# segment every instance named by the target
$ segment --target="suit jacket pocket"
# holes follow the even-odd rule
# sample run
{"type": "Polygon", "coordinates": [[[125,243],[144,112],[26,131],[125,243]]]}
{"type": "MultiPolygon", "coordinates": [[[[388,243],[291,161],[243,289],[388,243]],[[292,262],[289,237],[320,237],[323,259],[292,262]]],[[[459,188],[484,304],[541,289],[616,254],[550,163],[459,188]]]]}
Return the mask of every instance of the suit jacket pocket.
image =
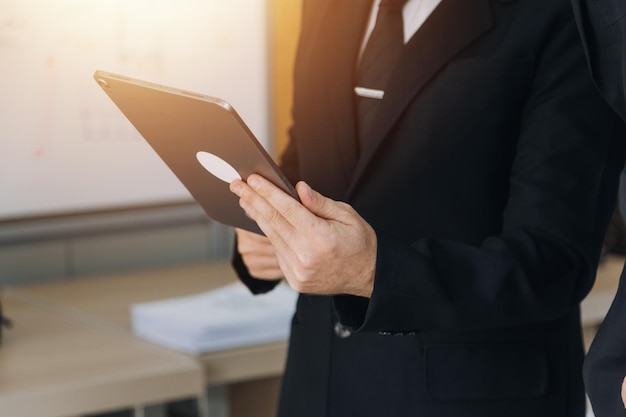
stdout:
{"type": "Polygon", "coordinates": [[[542,345],[529,343],[506,343],[502,344],[474,345],[431,345],[425,347],[426,385],[427,392],[433,400],[449,402],[460,401],[482,401],[538,397],[546,393],[548,386],[547,355],[542,345]]]}

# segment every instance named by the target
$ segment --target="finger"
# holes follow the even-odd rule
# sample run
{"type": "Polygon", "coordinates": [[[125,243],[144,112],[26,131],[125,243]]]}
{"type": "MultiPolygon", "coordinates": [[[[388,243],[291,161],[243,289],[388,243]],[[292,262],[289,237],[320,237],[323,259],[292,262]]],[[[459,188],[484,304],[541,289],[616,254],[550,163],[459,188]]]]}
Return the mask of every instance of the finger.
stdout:
{"type": "Polygon", "coordinates": [[[243,255],[252,254],[256,254],[266,256],[275,256],[275,249],[271,243],[266,243],[268,244],[242,239],[238,239],[237,246],[237,251],[243,255]]]}
{"type": "Polygon", "coordinates": [[[285,233],[291,234],[295,231],[294,227],[298,228],[305,224],[309,224],[316,218],[295,199],[267,180],[260,176],[256,175],[251,175],[248,179],[248,183],[252,189],[268,202],[271,209],[267,210],[269,206],[261,205],[254,207],[262,216],[269,221],[275,223],[274,227],[281,227],[284,236],[289,237],[285,233]],[[287,224],[281,224],[284,220],[287,224]],[[290,227],[286,227],[288,223],[290,227]]]}
{"type": "Polygon", "coordinates": [[[255,256],[242,256],[244,262],[250,274],[257,279],[268,280],[275,280],[283,278],[284,274],[275,257],[270,258],[255,256]]]}
{"type": "Polygon", "coordinates": [[[253,277],[261,279],[269,279],[273,280],[282,278],[283,274],[278,262],[274,248],[268,238],[242,229],[236,229],[237,241],[237,249],[250,273],[253,277]]]}
{"type": "Polygon", "coordinates": [[[267,237],[245,230],[237,228],[236,230],[237,244],[239,250],[250,251],[258,251],[268,253],[273,253],[274,249],[271,243],[267,237]]]}
{"type": "MultiPolygon", "coordinates": [[[[293,227],[273,205],[264,197],[249,185],[241,180],[236,180],[231,183],[230,190],[238,196],[240,205],[244,210],[257,224],[274,246],[280,245],[284,247],[284,239],[280,236],[284,235],[293,236],[293,227]]],[[[266,195],[272,191],[267,188],[275,187],[278,192],[283,192],[268,181],[257,175],[257,182],[252,182],[258,186],[263,187],[266,195]]],[[[292,197],[286,197],[294,200],[292,197]]]]}
{"type": "Polygon", "coordinates": [[[296,186],[296,190],[303,206],[307,208],[313,214],[324,219],[337,221],[343,223],[352,223],[349,215],[351,211],[346,204],[330,199],[324,196],[311,188],[308,184],[301,180],[296,186]]]}
{"type": "Polygon", "coordinates": [[[326,221],[319,218],[298,202],[268,181],[257,175],[248,177],[248,188],[240,184],[237,185],[241,205],[256,222],[272,243],[276,249],[277,259],[282,271],[292,286],[298,281],[309,275],[306,271],[310,269],[309,249],[313,247],[324,247],[326,243],[320,242],[328,231],[328,225],[326,221]],[[314,229],[316,233],[311,233],[314,229]]]}

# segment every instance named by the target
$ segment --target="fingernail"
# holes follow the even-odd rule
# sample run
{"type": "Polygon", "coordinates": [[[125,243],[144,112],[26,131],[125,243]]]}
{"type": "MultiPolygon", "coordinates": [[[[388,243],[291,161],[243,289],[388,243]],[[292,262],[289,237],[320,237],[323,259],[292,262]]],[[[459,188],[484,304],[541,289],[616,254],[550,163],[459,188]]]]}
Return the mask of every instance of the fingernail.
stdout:
{"type": "Polygon", "coordinates": [[[260,183],[259,180],[255,177],[253,176],[248,179],[248,185],[249,185],[254,189],[258,189],[259,185],[260,187],[260,183]]]}
{"type": "Polygon", "coordinates": [[[231,183],[230,188],[231,192],[232,192],[238,196],[240,196],[240,195],[242,188],[241,184],[239,183],[231,183]]]}

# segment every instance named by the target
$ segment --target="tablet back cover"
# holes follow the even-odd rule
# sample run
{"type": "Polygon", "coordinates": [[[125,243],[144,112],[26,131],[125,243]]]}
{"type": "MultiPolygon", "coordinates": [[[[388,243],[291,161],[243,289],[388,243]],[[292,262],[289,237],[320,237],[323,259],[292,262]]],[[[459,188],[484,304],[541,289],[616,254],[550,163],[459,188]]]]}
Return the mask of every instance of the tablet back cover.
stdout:
{"type": "Polygon", "coordinates": [[[229,182],[233,175],[245,179],[253,173],[260,174],[297,199],[295,190],[232,107],[223,100],[102,71],[96,71],[94,78],[106,93],[167,165],[211,218],[221,223],[262,234],[256,223],[248,217],[239,205],[237,197],[229,191],[229,182]]]}

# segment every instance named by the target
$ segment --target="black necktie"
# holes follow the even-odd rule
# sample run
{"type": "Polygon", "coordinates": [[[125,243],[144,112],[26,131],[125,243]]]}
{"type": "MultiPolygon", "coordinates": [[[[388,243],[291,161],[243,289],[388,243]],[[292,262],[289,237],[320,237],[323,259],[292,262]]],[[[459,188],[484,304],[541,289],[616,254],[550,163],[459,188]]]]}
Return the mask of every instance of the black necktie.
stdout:
{"type": "MultiPolygon", "coordinates": [[[[370,90],[385,91],[388,81],[404,46],[402,7],[407,0],[382,0],[379,7],[375,26],[371,34],[364,51],[357,71],[356,86],[370,90]]],[[[380,98],[365,97],[357,94],[357,112],[360,143],[364,136],[369,130],[375,114],[382,101],[380,98]]]]}

